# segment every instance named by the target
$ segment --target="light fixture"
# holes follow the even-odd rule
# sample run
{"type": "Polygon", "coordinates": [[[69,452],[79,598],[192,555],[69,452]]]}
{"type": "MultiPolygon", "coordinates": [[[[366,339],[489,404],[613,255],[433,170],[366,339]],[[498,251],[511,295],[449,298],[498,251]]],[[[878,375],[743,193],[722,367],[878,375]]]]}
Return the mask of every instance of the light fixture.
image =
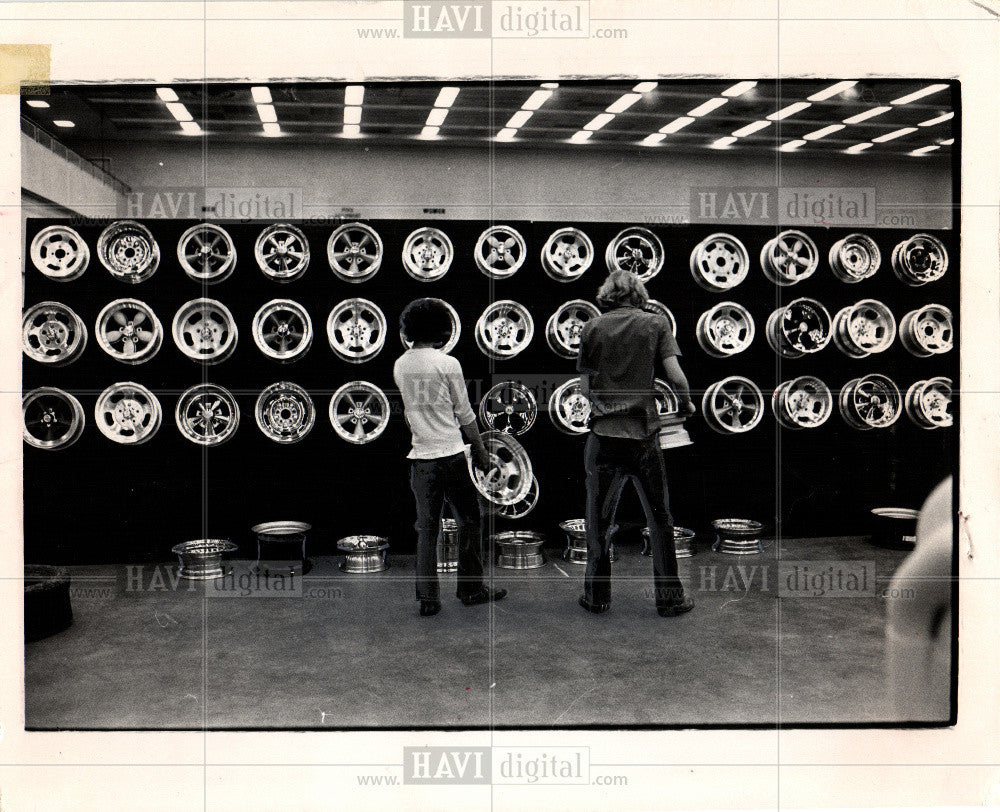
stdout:
{"type": "Polygon", "coordinates": [[[71,128],[75,127],[75,123],[70,120],[54,120],[53,123],[56,126],[63,128],[71,128]]]}
{"type": "Polygon", "coordinates": [[[51,106],[48,102],[41,100],[27,100],[26,103],[29,106],[35,108],[48,108],[51,106]]]}
{"type": "Polygon", "coordinates": [[[280,126],[277,122],[265,121],[262,125],[264,135],[271,137],[281,135],[281,130],[280,126]]]}
{"type": "Polygon", "coordinates": [[[189,135],[202,135],[202,130],[199,124],[193,121],[181,121],[180,126],[183,133],[189,135]]]}
{"type": "Polygon", "coordinates": [[[659,144],[666,138],[666,134],[662,133],[653,133],[653,134],[646,136],[640,143],[647,146],[654,146],[659,144]]]}
{"type": "Polygon", "coordinates": [[[653,90],[658,86],[657,82],[647,81],[649,82],[641,82],[633,87],[633,92],[643,94],[647,93],[653,90]]]}
{"type": "Polygon", "coordinates": [[[541,89],[542,88],[551,90],[559,88],[559,84],[555,82],[545,82],[540,85],[541,89]]]}
{"type": "Polygon", "coordinates": [[[538,110],[552,95],[552,90],[537,90],[526,100],[522,106],[522,109],[527,110],[538,110]]]}
{"type": "Polygon", "coordinates": [[[356,125],[361,123],[362,108],[359,106],[345,106],[343,114],[343,121],[345,125],[356,125]]]}
{"type": "Polygon", "coordinates": [[[825,100],[841,93],[855,86],[858,83],[855,81],[841,81],[807,97],[811,101],[820,101],[825,100]]]}
{"type": "Polygon", "coordinates": [[[363,104],[365,89],[363,85],[350,85],[345,87],[345,93],[344,102],[345,106],[359,106],[363,104]]]}
{"type": "Polygon", "coordinates": [[[709,145],[712,149],[726,149],[738,140],[735,136],[727,136],[718,139],[709,145]]]}
{"type": "Polygon", "coordinates": [[[922,156],[927,154],[933,151],[940,149],[940,145],[934,144],[936,145],[930,145],[920,148],[914,150],[909,153],[912,156],[922,156]]]}
{"type": "Polygon", "coordinates": [[[585,130],[592,131],[599,130],[616,117],[612,114],[607,113],[603,113],[596,116],[582,128],[585,130]]]}
{"type": "Polygon", "coordinates": [[[250,88],[253,100],[256,104],[272,104],[272,97],[269,88],[265,86],[255,86],[250,88]]]}
{"type": "Polygon", "coordinates": [[[661,133],[674,133],[693,122],[695,118],[687,116],[683,116],[673,120],[658,131],[661,133]]]}
{"type": "Polygon", "coordinates": [[[270,104],[257,104],[257,110],[260,120],[265,123],[276,123],[278,120],[275,108],[270,104]]]}
{"type": "Polygon", "coordinates": [[[607,113],[615,114],[620,113],[626,110],[636,102],[642,98],[642,94],[633,92],[624,95],[605,109],[607,113]]]}
{"type": "Polygon", "coordinates": [[[449,112],[447,108],[433,108],[428,115],[426,123],[426,126],[434,127],[438,127],[443,123],[449,112]]]}
{"type": "Polygon", "coordinates": [[[950,138],[945,140],[941,140],[939,143],[944,146],[949,146],[954,144],[954,138],[950,138]]]}
{"type": "Polygon", "coordinates": [[[806,109],[812,105],[808,102],[796,102],[765,117],[772,121],[779,121],[806,109]]]}
{"type": "Polygon", "coordinates": [[[439,132],[440,128],[436,126],[426,126],[421,130],[420,137],[426,139],[433,139],[438,137],[439,132]]]}
{"type": "Polygon", "coordinates": [[[791,152],[808,143],[806,140],[798,139],[787,142],[779,147],[779,151],[791,152]]]}
{"type": "Polygon", "coordinates": [[[875,137],[870,140],[877,143],[881,143],[890,141],[917,131],[918,128],[914,127],[906,127],[875,137]]]}
{"type": "Polygon", "coordinates": [[[872,147],[874,145],[870,142],[866,142],[857,144],[845,149],[844,152],[850,154],[857,154],[872,147]]]}
{"type": "Polygon", "coordinates": [[[575,133],[569,140],[574,143],[581,143],[586,141],[592,136],[592,131],[586,130],[582,130],[575,133]]]}
{"type": "Polygon", "coordinates": [[[165,102],[177,102],[179,98],[175,91],[171,88],[167,87],[159,87],[156,91],[160,99],[165,102]]]}
{"type": "Polygon", "coordinates": [[[512,141],[516,137],[517,131],[515,128],[504,128],[499,131],[495,137],[495,140],[500,141],[512,141]]]}
{"type": "Polygon", "coordinates": [[[842,123],[849,124],[856,124],[866,120],[880,115],[892,109],[891,106],[880,106],[871,108],[862,112],[844,119],[842,123]]]}
{"type": "Polygon", "coordinates": [[[511,116],[511,117],[507,123],[506,127],[516,129],[521,127],[530,119],[533,114],[531,111],[521,110],[511,116]]]}
{"type": "Polygon", "coordinates": [[[695,117],[700,117],[724,105],[728,102],[728,98],[717,98],[712,98],[690,111],[689,110],[688,116],[695,117]]]}
{"type": "Polygon", "coordinates": [[[171,115],[178,121],[190,121],[194,119],[183,103],[167,103],[166,106],[171,115]]]}
{"type": "Polygon", "coordinates": [[[724,90],[721,95],[726,97],[733,98],[740,96],[756,87],[757,83],[756,81],[742,81],[724,90]]]}
{"type": "Polygon", "coordinates": [[[841,124],[833,124],[803,135],[802,138],[806,140],[817,140],[845,128],[845,125],[841,124]]]}
{"type": "Polygon", "coordinates": [[[903,105],[948,88],[948,84],[935,84],[890,101],[891,105],[903,105]]]}
{"type": "Polygon", "coordinates": [[[771,122],[764,120],[750,123],[740,128],[732,133],[733,136],[742,137],[755,133],[770,126],[771,122]]]}
{"type": "Polygon", "coordinates": [[[920,123],[918,126],[923,127],[927,127],[936,125],[952,119],[954,115],[953,111],[939,116],[920,123]]]}
{"type": "Polygon", "coordinates": [[[453,104],[459,93],[459,87],[446,86],[441,88],[434,104],[435,107],[442,108],[448,108],[453,104]]]}
{"type": "Polygon", "coordinates": [[[361,135],[360,126],[357,124],[344,124],[342,131],[342,136],[349,138],[359,138],[361,135]]]}

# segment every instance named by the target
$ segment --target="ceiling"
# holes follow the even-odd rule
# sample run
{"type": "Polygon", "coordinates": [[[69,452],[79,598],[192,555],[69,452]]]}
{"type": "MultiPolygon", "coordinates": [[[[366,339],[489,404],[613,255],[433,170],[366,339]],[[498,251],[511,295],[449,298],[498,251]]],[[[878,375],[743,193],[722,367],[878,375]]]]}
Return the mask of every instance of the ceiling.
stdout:
{"type": "Polygon", "coordinates": [[[545,89],[541,82],[368,83],[345,99],[345,84],[276,82],[254,92],[247,84],[119,85],[53,86],[49,95],[21,97],[22,116],[85,156],[107,141],[165,141],[203,136],[220,143],[272,137],[286,144],[328,142],[347,139],[383,143],[487,144],[576,149],[719,149],[754,152],[792,151],[811,154],[853,151],[869,155],[913,155],[915,160],[948,157],[954,133],[953,90],[947,83],[924,80],[707,81],[703,80],[648,82],[632,79],[611,81],[568,81],[545,89]],[[452,102],[440,94],[444,85],[458,90],[452,102]],[[345,130],[345,115],[360,123],[345,130]],[[907,97],[928,90],[933,91],[912,100],[907,97]],[[440,120],[437,131],[424,129],[440,120]]]}

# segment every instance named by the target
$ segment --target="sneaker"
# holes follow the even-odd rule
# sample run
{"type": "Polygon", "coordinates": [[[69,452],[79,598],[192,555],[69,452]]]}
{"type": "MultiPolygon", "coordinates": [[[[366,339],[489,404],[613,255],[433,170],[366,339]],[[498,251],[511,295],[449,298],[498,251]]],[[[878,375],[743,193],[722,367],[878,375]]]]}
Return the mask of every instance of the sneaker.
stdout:
{"type": "Polygon", "coordinates": [[[462,603],[466,606],[473,606],[503,599],[507,594],[507,589],[492,589],[484,587],[480,591],[461,597],[462,603]]]}
{"type": "Polygon", "coordinates": [[[657,607],[657,611],[660,617],[674,617],[693,610],[694,602],[686,596],[681,603],[674,604],[657,607]]]}
{"type": "Polygon", "coordinates": [[[579,605],[589,612],[596,614],[600,614],[609,610],[610,606],[610,602],[607,603],[595,604],[588,601],[585,595],[581,595],[578,601],[579,605]]]}
{"type": "Polygon", "coordinates": [[[421,600],[419,614],[423,617],[433,616],[440,612],[441,608],[441,603],[437,600],[421,600]]]}

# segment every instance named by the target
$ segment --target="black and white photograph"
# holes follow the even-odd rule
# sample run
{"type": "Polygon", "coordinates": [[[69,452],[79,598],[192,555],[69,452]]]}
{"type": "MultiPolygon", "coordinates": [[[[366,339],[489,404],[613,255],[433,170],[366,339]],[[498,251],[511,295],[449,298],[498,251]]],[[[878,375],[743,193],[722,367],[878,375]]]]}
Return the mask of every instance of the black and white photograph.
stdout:
{"type": "Polygon", "coordinates": [[[744,7],[588,2],[11,3],[3,144],[17,159],[4,214],[10,328],[4,358],[8,453],[4,655],[21,680],[3,695],[0,801],[19,808],[322,809],[342,797],[358,808],[672,808],[996,804],[995,700],[996,480],[998,194],[996,73],[978,76],[969,65],[996,66],[996,10],[956,1],[911,8],[749,3],[744,7]],[[920,71],[889,46],[943,43],[920,71]],[[763,52],[726,59],[725,47],[757,37],[763,52]],[[140,802],[100,785],[113,772],[140,802]],[[694,32],[719,32],[699,58],[694,32]],[[968,736],[949,756],[940,742],[968,736]]]}

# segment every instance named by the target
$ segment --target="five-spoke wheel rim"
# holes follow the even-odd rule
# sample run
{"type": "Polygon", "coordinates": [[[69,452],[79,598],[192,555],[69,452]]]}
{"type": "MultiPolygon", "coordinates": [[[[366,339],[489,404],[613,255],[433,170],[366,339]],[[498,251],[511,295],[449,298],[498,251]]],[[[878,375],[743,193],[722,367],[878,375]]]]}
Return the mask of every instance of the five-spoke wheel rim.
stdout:
{"type": "Polygon", "coordinates": [[[546,326],[546,339],[551,351],[565,358],[576,358],[579,352],[582,331],[587,322],[601,314],[599,309],[590,302],[578,299],[566,302],[557,309],[548,320],[546,326]]]}
{"type": "Polygon", "coordinates": [[[151,359],[160,349],[163,337],[162,325],[151,308],[141,300],[125,298],[113,301],[102,309],[96,320],[95,335],[98,343],[106,353],[120,362],[133,365],[141,364],[151,359]]]}
{"type": "Polygon", "coordinates": [[[83,431],[85,423],[85,414],[80,402],[70,393],[54,387],[40,387],[25,394],[22,400],[23,434],[24,441],[35,448],[52,450],[69,447],[79,438],[83,431]]]}
{"type": "Polygon", "coordinates": [[[580,277],[592,264],[594,256],[594,249],[592,241],[582,230],[568,227],[556,231],[549,237],[542,249],[541,256],[543,268],[550,277],[561,282],[570,282],[580,277]]]}
{"type": "Polygon", "coordinates": [[[360,283],[373,277],[380,270],[383,254],[383,246],[381,238],[375,230],[366,224],[357,222],[342,225],[333,231],[327,243],[327,251],[329,264],[335,275],[342,280],[353,283],[360,283]]]}
{"type": "Polygon", "coordinates": [[[549,416],[556,428],[565,433],[576,435],[588,433],[591,406],[589,400],[582,392],[580,378],[576,377],[568,380],[555,389],[550,397],[548,405],[549,416]]]}
{"type": "Polygon", "coordinates": [[[386,336],[386,319],[380,308],[369,300],[357,298],[342,301],[332,309],[327,321],[327,333],[330,346],[338,357],[351,363],[361,363],[369,360],[377,355],[384,345],[386,336]]]}
{"type": "Polygon", "coordinates": [[[177,257],[182,268],[188,276],[196,281],[211,284],[221,282],[229,276],[235,267],[237,258],[235,246],[229,234],[220,226],[209,223],[204,223],[193,226],[185,231],[179,240],[177,248],[177,257]]]}
{"type": "Polygon", "coordinates": [[[444,276],[450,268],[454,254],[454,248],[448,236],[438,228],[425,227],[414,231],[405,239],[402,255],[404,268],[411,277],[424,282],[434,281],[444,276]]]}
{"type": "Polygon", "coordinates": [[[306,353],[311,345],[313,337],[313,329],[310,316],[302,305],[292,300],[284,299],[274,299],[262,306],[255,315],[252,327],[254,341],[258,348],[268,357],[283,363],[295,361],[306,353]]]}
{"type": "Polygon", "coordinates": [[[772,398],[772,409],[779,424],[793,430],[818,427],[828,420],[833,411],[833,398],[829,389],[823,381],[813,376],[802,376],[779,384],[772,398]]]}
{"type": "Polygon", "coordinates": [[[390,404],[383,391],[373,384],[363,381],[354,381],[341,386],[332,396],[329,408],[329,417],[335,433],[348,442],[359,445],[369,443],[376,439],[384,432],[390,418],[390,404]]]}
{"type": "Polygon", "coordinates": [[[720,358],[735,355],[747,349],[752,342],[755,334],[754,320],[746,308],[736,302],[723,302],[716,305],[701,315],[696,328],[696,337],[703,350],[711,356],[720,358]]]}
{"type": "Polygon", "coordinates": [[[813,240],[803,232],[795,230],[788,230],[782,232],[767,242],[762,249],[760,259],[762,268],[766,276],[772,283],[782,286],[795,284],[811,276],[817,269],[819,262],[818,250],[813,240]]]}
{"type": "Polygon", "coordinates": [[[939,304],[929,304],[905,314],[900,324],[899,334],[901,342],[908,352],[918,357],[928,357],[949,352],[953,345],[953,335],[952,314],[949,308],[939,304]]]}
{"type": "Polygon", "coordinates": [[[174,342],[184,355],[193,360],[209,364],[220,363],[230,356],[235,349],[238,338],[238,331],[232,314],[227,307],[217,300],[205,298],[198,298],[190,301],[181,306],[175,315],[172,324],[172,334],[174,342]]]}
{"type": "Polygon", "coordinates": [[[712,384],[703,395],[702,411],[709,426],[716,431],[722,433],[744,433],[754,428],[762,419],[764,408],[763,396],[759,388],[748,378],[737,376],[732,376],[712,384]]]}
{"type": "Polygon", "coordinates": [[[533,337],[534,323],[529,311],[522,305],[512,300],[500,300],[489,305],[477,321],[476,328],[476,337],[477,343],[482,352],[495,360],[502,360],[515,357],[529,345],[533,337]]]}

